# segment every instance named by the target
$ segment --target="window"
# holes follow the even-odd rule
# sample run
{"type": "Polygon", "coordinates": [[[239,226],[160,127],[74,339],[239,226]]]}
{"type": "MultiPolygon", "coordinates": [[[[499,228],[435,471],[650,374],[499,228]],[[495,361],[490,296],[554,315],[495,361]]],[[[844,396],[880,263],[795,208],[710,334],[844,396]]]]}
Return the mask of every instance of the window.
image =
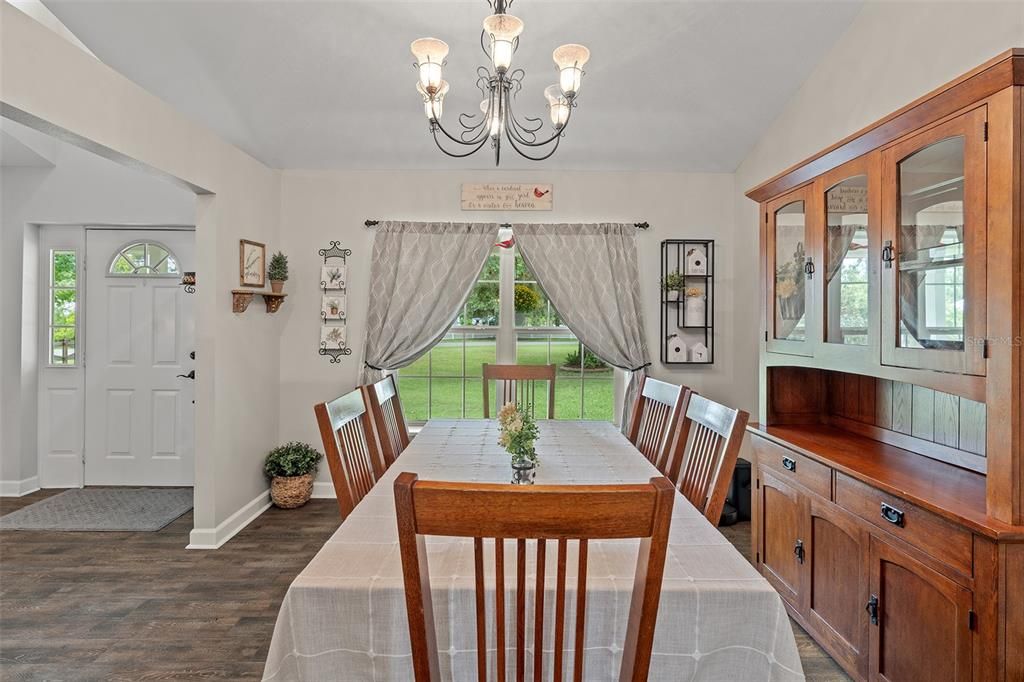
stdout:
{"type": "Polygon", "coordinates": [[[109,276],[148,277],[173,276],[180,275],[178,260],[167,248],[157,243],[143,242],[129,244],[121,249],[112,259],[108,272],[109,276]]]}
{"type": "MultiPolygon", "coordinates": [[[[410,422],[422,422],[432,418],[481,418],[483,413],[482,363],[555,364],[559,367],[555,388],[555,419],[613,420],[614,410],[614,370],[584,348],[563,323],[534,276],[515,250],[496,249],[488,258],[466,303],[446,337],[428,353],[397,373],[406,417],[410,422]]],[[[547,414],[547,393],[538,391],[536,414],[547,414]]],[[[492,384],[489,389],[492,400],[496,389],[492,384]]]]}
{"type": "Polygon", "coordinates": [[[76,351],[77,323],[77,259],[76,252],[71,250],[51,250],[50,255],[49,302],[49,315],[47,341],[49,349],[48,365],[53,366],[73,366],[77,364],[76,351]]]}

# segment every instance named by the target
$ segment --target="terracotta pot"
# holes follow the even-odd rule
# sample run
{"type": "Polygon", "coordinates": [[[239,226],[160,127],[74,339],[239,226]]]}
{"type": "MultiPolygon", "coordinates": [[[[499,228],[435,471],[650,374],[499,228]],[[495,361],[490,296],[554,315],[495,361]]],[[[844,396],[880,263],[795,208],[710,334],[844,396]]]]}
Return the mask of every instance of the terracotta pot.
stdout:
{"type": "Polygon", "coordinates": [[[285,280],[270,280],[272,292],[277,294],[282,293],[283,288],[285,280]]]}
{"type": "Polygon", "coordinates": [[[309,473],[304,475],[288,477],[273,477],[271,487],[271,494],[272,500],[276,506],[286,509],[297,508],[308,502],[311,497],[313,487],[314,473],[309,473]]]}

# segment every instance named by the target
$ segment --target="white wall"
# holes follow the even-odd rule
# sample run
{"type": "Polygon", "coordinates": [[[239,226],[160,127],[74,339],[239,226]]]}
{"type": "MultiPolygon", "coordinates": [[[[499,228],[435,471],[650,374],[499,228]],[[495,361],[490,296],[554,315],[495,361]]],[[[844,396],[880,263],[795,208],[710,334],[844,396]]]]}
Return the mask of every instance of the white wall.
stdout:
{"type": "MultiPolygon", "coordinates": [[[[281,344],[281,440],[297,439],[319,444],[312,406],[356,387],[369,295],[367,290],[373,233],[362,225],[366,218],[382,219],[550,222],[649,221],[651,229],[637,236],[642,283],[646,331],[655,377],[688,384],[710,397],[749,408],[755,403],[756,357],[742,357],[734,350],[737,328],[753,334],[757,321],[737,319],[735,300],[756,285],[756,272],[740,272],[733,266],[739,252],[756,249],[756,242],[733,239],[734,180],[730,174],[547,172],[537,171],[395,172],[355,172],[283,171],[281,246],[288,255],[291,273],[286,290],[289,296],[280,313],[286,322],[281,344]],[[716,363],[711,367],[667,368],[660,364],[658,307],[660,267],[660,240],[685,237],[717,239],[716,363]],[[354,252],[349,260],[349,302],[348,337],[354,353],[335,365],[318,355],[321,259],[316,252],[334,239],[354,252]],[[551,212],[509,213],[459,211],[460,183],[490,181],[554,183],[554,208],[551,212]]],[[[329,480],[326,471],[321,471],[321,480],[329,480]]]]}
{"type": "MultiPolygon", "coordinates": [[[[736,213],[738,239],[746,236],[756,244],[759,223],[757,205],[742,194],[752,187],[950,81],[1010,48],[1024,46],[1024,1],[1005,2],[867,2],[850,27],[820,63],[736,171],[736,213]]],[[[759,303],[755,289],[751,288],[748,296],[738,302],[738,313],[748,319],[759,319],[759,303]]],[[[756,355],[760,336],[743,335],[739,342],[742,356],[756,355]]],[[[757,250],[752,248],[736,266],[744,271],[758,270],[757,250]]]]}
{"type": "Polygon", "coordinates": [[[105,156],[176,182],[202,193],[197,202],[197,383],[195,526],[191,538],[193,546],[217,546],[269,503],[260,463],[267,450],[278,441],[279,318],[261,313],[256,305],[245,316],[231,313],[229,290],[238,285],[238,239],[248,238],[275,246],[279,229],[280,175],[228,144],[7,3],[0,3],[0,114],[53,134],[105,156]]]}
{"type": "MultiPolygon", "coordinates": [[[[3,167],[0,171],[3,210],[0,214],[0,240],[4,261],[0,288],[5,314],[0,317],[1,355],[4,376],[21,376],[21,382],[4,382],[0,458],[0,481],[7,483],[29,479],[37,475],[36,418],[36,364],[37,302],[36,293],[38,224],[195,224],[196,200],[194,193],[148,174],[144,174],[65,143],[57,143],[52,167],[3,167]]],[[[17,124],[5,121],[3,128],[21,134],[17,124]]],[[[82,369],[61,371],[78,372],[82,369]]]]}

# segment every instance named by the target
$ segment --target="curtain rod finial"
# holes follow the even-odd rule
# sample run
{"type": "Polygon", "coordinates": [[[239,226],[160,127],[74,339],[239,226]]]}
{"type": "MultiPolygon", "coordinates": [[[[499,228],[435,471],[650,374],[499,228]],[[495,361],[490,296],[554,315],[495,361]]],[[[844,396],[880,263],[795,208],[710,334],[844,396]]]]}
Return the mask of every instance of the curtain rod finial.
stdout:
{"type": "Polygon", "coordinates": [[[380,221],[376,220],[367,219],[364,223],[365,227],[370,228],[378,225],[380,221]]]}
{"type": "Polygon", "coordinates": [[[648,229],[650,227],[648,221],[643,221],[645,222],[640,222],[634,223],[634,226],[639,229],[644,230],[648,229]]]}

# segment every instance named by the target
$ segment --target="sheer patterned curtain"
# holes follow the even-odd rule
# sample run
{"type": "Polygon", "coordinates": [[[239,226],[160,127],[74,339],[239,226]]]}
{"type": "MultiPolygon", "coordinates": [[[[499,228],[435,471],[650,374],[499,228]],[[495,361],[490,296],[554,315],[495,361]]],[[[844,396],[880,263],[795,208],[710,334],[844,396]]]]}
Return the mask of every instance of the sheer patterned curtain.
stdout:
{"type": "Polygon", "coordinates": [[[513,225],[515,239],[524,259],[562,319],[583,345],[609,364],[631,372],[623,413],[625,421],[649,361],[643,323],[635,237],[636,229],[632,224],[600,223],[586,224],[513,225]]]}
{"type": "Polygon", "coordinates": [[[384,370],[396,370],[412,363],[428,351],[444,337],[470,293],[496,237],[497,225],[493,223],[451,223],[387,222],[378,228],[375,236],[370,276],[369,303],[361,384],[371,383],[384,377],[384,370]]]}
{"type": "MultiPolygon", "coordinates": [[[[911,271],[907,272],[899,272],[900,319],[914,338],[920,343],[928,339],[923,339],[924,320],[919,318],[918,312],[924,309],[918,300],[923,294],[921,287],[925,280],[927,271],[911,271]]],[[[941,244],[947,225],[901,225],[900,229],[899,254],[900,258],[914,260],[921,256],[916,252],[928,250],[941,244]]]]}

